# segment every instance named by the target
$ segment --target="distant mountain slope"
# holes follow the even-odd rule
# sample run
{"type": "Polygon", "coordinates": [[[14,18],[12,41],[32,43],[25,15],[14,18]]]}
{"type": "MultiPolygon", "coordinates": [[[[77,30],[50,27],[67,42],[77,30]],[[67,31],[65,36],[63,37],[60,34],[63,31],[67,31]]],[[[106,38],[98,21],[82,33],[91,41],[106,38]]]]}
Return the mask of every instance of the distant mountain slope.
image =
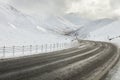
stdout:
{"type": "Polygon", "coordinates": [[[73,30],[70,34],[74,36],[77,34],[78,36],[79,34],[79,37],[83,39],[84,38],[86,38],[89,34],[91,32],[103,27],[104,26],[109,24],[115,21],[115,20],[104,18],[106,19],[95,20],[91,20],[85,19],[81,17],[77,14],[75,14],[71,13],[71,14],[64,15],[64,18],[71,22],[72,23],[77,25],[78,27],[78,29],[77,30],[73,30]]]}
{"type": "Polygon", "coordinates": [[[112,23],[101,28],[90,33],[90,37],[89,35],[88,39],[95,40],[99,40],[102,41],[100,40],[107,41],[109,40],[107,39],[112,39],[113,38],[114,39],[120,36],[120,20],[116,20],[118,21],[115,21],[112,23]]]}
{"type": "Polygon", "coordinates": [[[61,42],[70,41],[69,39],[65,40],[67,39],[65,38],[69,38],[62,35],[50,33],[47,29],[44,28],[40,25],[30,16],[24,14],[19,11],[10,5],[8,4],[6,4],[2,2],[0,2],[0,46],[9,45],[22,45],[39,44],[52,43],[61,42]]]}
{"type": "Polygon", "coordinates": [[[88,34],[91,32],[99,29],[110,24],[116,20],[108,19],[99,19],[101,20],[96,20],[84,25],[85,26],[80,27],[78,31],[77,29],[77,33],[79,36],[79,38],[85,38],[90,35],[88,34]]]}

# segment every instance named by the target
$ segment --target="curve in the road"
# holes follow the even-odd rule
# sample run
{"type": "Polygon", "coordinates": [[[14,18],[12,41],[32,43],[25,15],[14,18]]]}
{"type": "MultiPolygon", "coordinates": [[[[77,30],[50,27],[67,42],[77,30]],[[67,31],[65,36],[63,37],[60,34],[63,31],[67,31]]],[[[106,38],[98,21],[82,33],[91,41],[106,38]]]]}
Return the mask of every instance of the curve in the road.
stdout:
{"type": "Polygon", "coordinates": [[[109,43],[99,42],[86,41],[82,41],[79,47],[64,50],[48,53],[31,56],[24,57],[11,59],[5,60],[1,60],[0,63],[0,80],[98,80],[112,67],[119,57],[118,53],[117,55],[117,47],[109,43]],[[108,69],[106,66],[106,65],[109,67],[108,69]],[[111,60],[111,64],[110,62],[111,60]]]}

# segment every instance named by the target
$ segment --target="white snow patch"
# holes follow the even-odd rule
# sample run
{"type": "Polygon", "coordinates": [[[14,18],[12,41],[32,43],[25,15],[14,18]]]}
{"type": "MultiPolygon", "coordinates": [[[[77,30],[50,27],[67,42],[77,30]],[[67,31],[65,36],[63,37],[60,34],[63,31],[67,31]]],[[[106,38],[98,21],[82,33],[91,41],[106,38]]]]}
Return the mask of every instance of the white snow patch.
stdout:
{"type": "Polygon", "coordinates": [[[47,32],[47,30],[39,26],[36,27],[36,28],[41,31],[46,32],[47,32]]]}
{"type": "Polygon", "coordinates": [[[14,29],[16,29],[16,26],[10,23],[7,23],[14,29]]]}

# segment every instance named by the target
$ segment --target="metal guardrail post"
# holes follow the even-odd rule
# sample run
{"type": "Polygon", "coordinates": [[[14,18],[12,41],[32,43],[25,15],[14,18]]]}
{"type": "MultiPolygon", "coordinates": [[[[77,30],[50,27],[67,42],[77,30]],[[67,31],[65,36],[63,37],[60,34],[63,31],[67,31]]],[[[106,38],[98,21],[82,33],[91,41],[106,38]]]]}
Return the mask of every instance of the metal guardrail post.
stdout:
{"type": "Polygon", "coordinates": [[[24,50],[25,46],[22,46],[22,52],[24,56],[24,50]]]}
{"type": "Polygon", "coordinates": [[[62,42],[61,44],[61,50],[62,48],[62,42]]]}
{"type": "Polygon", "coordinates": [[[38,53],[38,45],[36,45],[36,53],[38,53]]]}
{"type": "Polygon", "coordinates": [[[59,47],[61,50],[61,43],[59,43],[59,47]]]}
{"type": "Polygon", "coordinates": [[[43,45],[41,45],[41,52],[43,52],[43,45]]]}
{"type": "Polygon", "coordinates": [[[61,43],[59,43],[59,47],[61,50],[61,43]]]}
{"type": "Polygon", "coordinates": [[[57,49],[58,51],[59,44],[57,42],[57,49]]]}
{"type": "Polygon", "coordinates": [[[52,47],[50,43],[49,45],[49,51],[51,51],[51,47],[52,47]]]}
{"type": "MultiPolygon", "coordinates": [[[[72,44],[69,43],[52,43],[52,44],[44,44],[44,45],[42,44],[42,45],[35,45],[34,47],[33,45],[26,46],[26,47],[23,45],[23,46],[19,46],[21,51],[20,52],[23,53],[23,56],[25,54],[25,51],[30,53],[30,54],[32,54],[32,52],[36,52],[37,54],[38,52],[49,52],[49,51],[55,51],[55,50],[65,49],[65,48],[72,47],[72,44]],[[22,49],[21,48],[22,48],[22,49]]],[[[11,51],[10,52],[12,52],[12,56],[15,56],[16,54],[17,47],[16,46],[8,47],[8,48],[11,48],[11,51]]],[[[3,49],[2,52],[4,53],[2,55],[3,57],[6,57],[7,47],[6,46],[3,46],[3,49]]],[[[19,50],[19,49],[18,49],[19,50]]],[[[8,52],[9,52],[9,51],[8,52]]]]}
{"type": "Polygon", "coordinates": [[[15,56],[15,46],[13,46],[13,56],[15,56]]]}
{"type": "Polygon", "coordinates": [[[53,48],[55,51],[55,44],[53,44],[53,48]]]}
{"type": "Polygon", "coordinates": [[[30,54],[32,54],[32,45],[30,45],[30,54]]]}
{"type": "Polygon", "coordinates": [[[65,48],[67,48],[67,43],[65,43],[65,48]]]}
{"type": "Polygon", "coordinates": [[[53,44],[50,44],[50,51],[53,51],[53,44]]]}
{"type": "Polygon", "coordinates": [[[47,48],[48,48],[47,44],[45,44],[45,50],[47,53],[47,48]]]}
{"type": "Polygon", "coordinates": [[[5,50],[6,47],[4,45],[3,50],[3,57],[5,57],[5,56],[6,48],[5,50]]]}

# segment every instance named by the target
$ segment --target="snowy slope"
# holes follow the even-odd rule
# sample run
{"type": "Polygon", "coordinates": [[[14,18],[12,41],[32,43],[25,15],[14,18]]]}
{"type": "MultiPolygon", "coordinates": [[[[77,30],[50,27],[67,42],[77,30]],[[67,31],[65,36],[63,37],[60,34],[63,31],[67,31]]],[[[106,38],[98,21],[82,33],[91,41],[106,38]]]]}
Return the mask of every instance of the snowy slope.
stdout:
{"type": "Polygon", "coordinates": [[[120,38],[120,20],[118,20],[114,22],[99,29],[92,32],[90,32],[90,37],[89,35],[88,39],[102,41],[108,41],[113,42],[119,45],[120,47],[120,40],[119,42],[120,38]]]}
{"type": "Polygon", "coordinates": [[[91,32],[99,29],[110,24],[116,20],[108,19],[102,19],[98,20],[92,21],[87,24],[83,25],[85,26],[80,27],[80,29],[76,32],[79,34],[79,38],[83,39],[87,37],[87,35],[88,37],[90,32],[91,32]]]}
{"type": "Polygon", "coordinates": [[[70,22],[63,17],[59,15],[47,15],[47,18],[43,19],[41,18],[44,16],[37,18],[39,17],[32,16],[35,20],[35,22],[38,22],[36,23],[48,30],[56,33],[62,34],[66,34],[74,30],[76,30],[80,27],[78,26],[77,26],[74,24],[70,22]]]}
{"type": "Polygon", "coordinates": [[[20,45],[40,44],[50,43],[63,42],[69,42],[70,40],[70,38],[65,36],[60,35],[51,33],[48,32],[50,31],[46,31],[48,30],[42,27],[42,26],[37,24],[33,22],[35,20],[33,19],[29,16],[21,13],[21,12],[17,10],[13,7],[11,5],[0,2],[0,46],[9,45],[7,46],[20,45]]]}
{"type": "Polygon", "coordinates": [[[78,27],[78,29],[72,32],[71,31],[71,35],[75,36],[77,34],[81,40],[82,39],[83,39],[87,37],[88,35],[89,37],[89,33],[103,27],[104,26],[110,24],[116,20],[105,18],[106,19],[93,20],[85,19],[81,17],[77,14],[75,14],[71,13],[71,14],[64,15],[64,18],[68,20],[72,23],[77,25],[78,27]]]}

